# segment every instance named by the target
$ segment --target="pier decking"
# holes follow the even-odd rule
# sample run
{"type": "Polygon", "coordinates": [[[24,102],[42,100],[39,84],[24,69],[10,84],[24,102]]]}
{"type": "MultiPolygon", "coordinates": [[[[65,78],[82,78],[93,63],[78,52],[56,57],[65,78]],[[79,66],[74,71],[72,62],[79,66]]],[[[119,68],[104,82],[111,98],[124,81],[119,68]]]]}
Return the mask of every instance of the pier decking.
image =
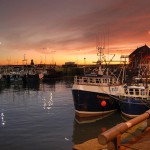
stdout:
{"type": "MultiPolygon", "coordinates": [[[[150,142],[150,128],[148,127],[142,134],[132,139],[132,140],[125,144],[120,146],[119,150],[149,150],[150,142]]],[[[73,150],[115,150],[112,144],[111,143],[108,145],[103,146],[99,144],[97,138],[90,140],[85,142],[81,144],[75,145],[74,146],[73,150]]]]}
{"type": "Polygon", "coordinates": [[[108,130],[102,133],[96,138],[83,143],[82,144],[74,145],[74,150],[149,150],[150,140],[150,122],[149,115],[150,110],[147,111],[147,112],[135,118],[123,123],[119,124],[108,130]]]}

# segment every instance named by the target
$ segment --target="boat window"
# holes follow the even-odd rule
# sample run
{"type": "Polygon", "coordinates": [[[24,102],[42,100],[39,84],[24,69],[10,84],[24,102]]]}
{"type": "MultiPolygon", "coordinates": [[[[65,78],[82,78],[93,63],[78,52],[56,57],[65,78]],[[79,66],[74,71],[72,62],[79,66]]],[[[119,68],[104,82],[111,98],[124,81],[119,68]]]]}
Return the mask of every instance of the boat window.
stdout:
{"type": "Polygon", "coordinates": [[[101,84],[101,79],[100,78],[97,79],[99,84],[100,82],[101,84]]]}
{"type": "Polygon", "coordinates": [[[141,91],[141,95],[145,95],[145,92],[143,88],[141,91]]]}
{"type": "Polygon", "coordinates": [[[87,79],[84,79],[84,82],[87,82],[87,79]]]}
{"type": "Polygon", "coordinates": [[[139,95],[139,89],[135,89],[135,95],[139,95]]]}
{"type": "Polygon", "coordinates": [[[133,95],[133,89],[129,89],[130,96],[131,95],[133,95]]]}
{"type": "Polygon", "coordinates": [[[126,88],[125,87],[124,91],[127,95],[128,93],[128,89],[126,88]]]}
{"type": "Polygon", "coordinates": [[[104,79],[104,83],[108,83],[108,79],[104,79]]]}
{"type": "Polygon", "coordinates": [[[96,83],[99,83],[99,79],[96,79],[96,83]]]}
{"type": "Polygon", "coordinates": [[[85,79],[82,81],[87,82],[87,78],[83,78],[85,79]]]}
{"type": "Polygon", "coordinates": [[[110,83],[114,83],[111,81],[113,81],[111,77],[110,82],[110,83]]]}

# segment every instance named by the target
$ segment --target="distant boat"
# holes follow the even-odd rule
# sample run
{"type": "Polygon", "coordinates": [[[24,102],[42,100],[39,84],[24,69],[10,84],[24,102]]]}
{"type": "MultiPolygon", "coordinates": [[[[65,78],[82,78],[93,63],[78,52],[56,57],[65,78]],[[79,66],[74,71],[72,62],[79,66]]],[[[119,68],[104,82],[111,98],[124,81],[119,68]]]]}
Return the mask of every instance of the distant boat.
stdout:
{"type": "Polygon", "coordinates": [[[10,82],[13,83],[18,82],[22,82],[22,77],[18,74],[10,74],[10,82]]]}
{"type": "Polygon", "coordinates": [[[29,74],[24,74],[22,78],[24,84],[29,83],[27,84],[38,83],[40,81],[40,77],[38,73],[34,74],[30,73],[31,74],[27,73],[29,74]]]}
{"type": "MultiPolygon", "coordinates": [[[[101,59],[101,58],[100,58],[99,63],[97,70],[95,68],[95,73],[85,74],[82,76],[75,76],[74,79],[74,83],[72,88],[72,92],[75,110],[75,114],[80,117],[103,116],[102,115],[110,114],[117,110],[118,108],[118,100],[117,100],[119,96],[123,91],[123,84],[120,83],[116,77],[108,73],[108,71],[105,75],[103,69],[102,71],[101,59]]],[[[101,49],[100,47],[99,52],[100,56],[101,57],[101,49]]],[[[107,70],[107,68],[104,69],[107,70]]]]}
{"type": "Polygon", "coordinates": [[[61,77],[62,76],[62,72],[61,71],[57,71],[56,68],[56,64],[52,65],[50,65],[47,69],[46,67],[46,72],[44,74],[43,81],[47,81],[54,78],[61,77]]]}
{"type": "Polygon", "coordinates": [[[18,72],[11,71],[7,73],[3,73],[1,80],[5,81],[3,82],[12,83],[22,83],[22,78],[19,73],[20,72],[18,72]]]}

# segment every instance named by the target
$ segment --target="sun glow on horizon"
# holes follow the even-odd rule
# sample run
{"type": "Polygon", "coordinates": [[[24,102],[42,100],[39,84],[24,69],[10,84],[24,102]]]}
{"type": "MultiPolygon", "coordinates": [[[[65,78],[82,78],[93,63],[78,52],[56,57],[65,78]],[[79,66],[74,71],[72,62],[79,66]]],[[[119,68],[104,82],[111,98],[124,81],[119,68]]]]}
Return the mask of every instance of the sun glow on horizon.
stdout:
{"type": "MultiPolygon", "coordinates": [[[[21,65],[23,64],[24,54],[27,60],[27,64],[30,64],[33,58],[34,64],[51,64],[62,65],[66,63],[64,62],[74,62],[77,64],[82,64],[80,65],[89,64],[95,64],[92,62],[96,62],[99,60],[99,56],[97,54],[97,49],[94,47],[89,47],[91,48],[86,48],[78,50],[67,50],[63,51],[57,50],[53,50],[53,51],[49,49],[43,50],[38,50],[38,51],[34,49],[22,50],[14,50],[14,52],[13,53],[9,53],[8,51],[3,50],[3,57],[1,54],[0,59],[0,65],[21,65]]],[[[119,45],[111,45],[108,50],[107,48],[102,51],[103,56],[104,58],[103,59],[107,60],[107,62],[111,61],[112,58],[112,62],[119,63],[121,55],[128,55],[132,52],[137,48],[137,45],[121,45],[117,44],[119,45]]]]}

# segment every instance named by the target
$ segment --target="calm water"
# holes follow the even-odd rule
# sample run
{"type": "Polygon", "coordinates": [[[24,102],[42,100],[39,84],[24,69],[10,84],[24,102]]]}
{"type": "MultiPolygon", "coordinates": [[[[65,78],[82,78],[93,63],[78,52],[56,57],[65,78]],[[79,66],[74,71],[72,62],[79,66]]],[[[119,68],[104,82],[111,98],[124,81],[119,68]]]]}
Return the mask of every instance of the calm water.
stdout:
{"type": "Polygon", "coordinates": [[[20,84],[2,85],[1,82],[0,91],[0,150],[71,150],[74,144],[78,144],[90,139],[97,137],[99,133],[115,125],[120,122],[124,121],[118,113],[114,114],[108,117],[92,123],[87,123],[81,124],[81,121],[77,123],[75,116],[72,95],[71,90],[72,84],[72,80],[68,79],[63,80],[54,80],[48,83],[44,83],[36,84],[28,86],[24,86],[20,84]]]}

